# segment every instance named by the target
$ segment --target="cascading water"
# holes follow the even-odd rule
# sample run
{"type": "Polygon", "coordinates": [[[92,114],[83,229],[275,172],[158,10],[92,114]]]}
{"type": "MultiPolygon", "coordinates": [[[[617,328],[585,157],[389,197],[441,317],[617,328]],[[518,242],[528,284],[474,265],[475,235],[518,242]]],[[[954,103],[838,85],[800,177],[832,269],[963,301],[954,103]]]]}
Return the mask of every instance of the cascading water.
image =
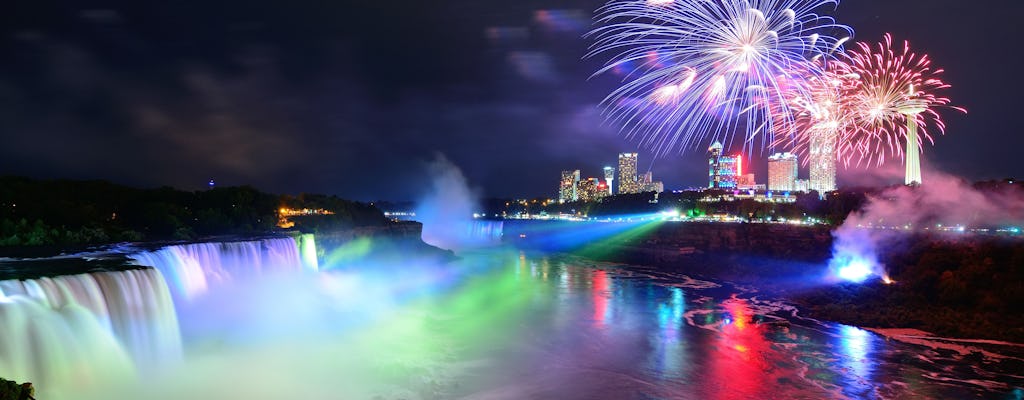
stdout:
{"type": "Polygon", "coordinates": [[[152,269],[135,269],[123,271],[101,272],[25,280],[0,280],[0,369],[7,378],[68,387],[95,382],[177,363],[181,357],[181,341],[173,303],[165,282],[159,271],[152,269]]]}
{"type": "Polygon", "coordinates": [[[475,220],[470,226],[469,238],[474,241],[486,245],[491,245],[500,243],[502,238],[504,222],[499,220],[475,220]]]}
{"type": "Polygon", "coordinates": [[[152,251],[121,250],[138,268],[19,280],[0,280],[0,375],[7,379],[33,382],[47,397],[64,398],[78,390],[123,380],[137,374],[144,376],[158,370],[182,364],[183,340],[182,312],[195,300],[219,288],[228,291],[233,283],[278,274],[318,270],[316,245],[312,234],[293,238],[271,238],[252,241],[171,245],[152,251]]]}
{"type": "Polygon", "coordinates": [[[307,271],[318,271],[315,246],[311,235],[304,235],[298,239],[288,238],[273,238],[256,241],[212,243],[198,243],[167,246],[152,252],[142,252],[130,255],[136,264],[144,266],[151,266],[160,270],[167,279],[176,302],[192,300],[218,286],[230,285],[233,281],[250,279],[268,274],[307,271]],[[300,253],[299,242],[304,247],[300,253]]]}

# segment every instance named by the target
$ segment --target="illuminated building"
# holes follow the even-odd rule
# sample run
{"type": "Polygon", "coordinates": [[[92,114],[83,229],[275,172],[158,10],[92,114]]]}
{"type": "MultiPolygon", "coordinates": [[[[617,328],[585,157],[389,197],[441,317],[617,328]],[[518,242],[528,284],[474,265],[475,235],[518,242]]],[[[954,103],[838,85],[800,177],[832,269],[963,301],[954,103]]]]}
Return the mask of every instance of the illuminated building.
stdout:
{"type": "Polygon", "coordinates": [[[654,181],[645,183],[640,192],[649,192],[662,193],[664,190],[664,185],[662,181],[654,181]]]}
{"type": "Polygon", "coordinates": [[[613,192],[613,184],[615,173],[615,169],[609,166],[605,166],[603,170],[606,184],[607,188],[607,194],[612,196],[613,192]]]}
{"type": "Polygon", "coordinates": [[[837,162],[836,155],[836,134],[831,132],[821,132],[812,136],[810,142],[810,152],[809,156],[810,172],[810,178],[809,189],[822,193],[836,190],[836,166],[837,162]]]}
{"type": "Polygon", "coordinates": [[[578,200],[586,202],[593,201],[603,196],[599,195],[599,187],[604,188],[600,183],[599,179],[592,177],[579,181],[578,190],[578,200]]]}
{"type": "Polygon", "coordinates": [[[580,170],[574,170],[570,171],[562,171],[559,189],[559,202],[562,203],[576,201],[578,200],[578,188],[580,180],[580,170]]]}
{"type": "Polygon", "coordinates": [[[751,173],[740,175],[737,178],[737,188],[741,190],[757,190],[758,186],[755,181],[755,174],[751,173]]]}
{"type": "Polygon", "coordinates": [[[611,195],[608,185],[604,182],[598,181],[597,186],[597,190],[595,196],[595,200],[603,198],[611,195]]]}
{"type": "Polygon", "coordinates": [[[723,147],[721,143],[716,142],[710,146],[708,150],[709,154],[709,183],[708,188],[717,188],[719,179],[719,169],[720,165],[719,162],[722,152],[723,147]]]}
{"type": "Polygon", "coordinates": [[[730,156],[722,155],[723,145],[716,141],[709,149],[709,188],[737,188],[739,176],[742,175],[742,155],[730,156]]]}
{"type": "Polygon", "coordinates": [[[798,179],[794,181],[794,191],[801,192],[806,192],[810,190],[809,185],[810,184],[809,180],[805,179],[798,179]]]}
{"type": "Polygon", "coordinates": [[[775,153],[769,157],[768,166],[768,189],[774,191],[796,191],[796,182],[798,175],[798,160],[796,155],[788,152],[783,153],[775,153]]]}
{"type": "Polygon", "coordinates": [[[294,227],[295,223],[287,218],[291,217],[320,215],[334,215],[333,211],[321,208],[319,209],[311,209],[307,208],[299,209],[293,209],[283,206],[278,209],[278,219],[277,226],[280,228],[286,229],[294,227]]]}
{"type": "Polygon", "coordinates": [[[638,193],[639,189],[637,182],[637,169],[638,153],[620,153],[618,161],[619,177],[619,185],[618,194],[638,193]]]}

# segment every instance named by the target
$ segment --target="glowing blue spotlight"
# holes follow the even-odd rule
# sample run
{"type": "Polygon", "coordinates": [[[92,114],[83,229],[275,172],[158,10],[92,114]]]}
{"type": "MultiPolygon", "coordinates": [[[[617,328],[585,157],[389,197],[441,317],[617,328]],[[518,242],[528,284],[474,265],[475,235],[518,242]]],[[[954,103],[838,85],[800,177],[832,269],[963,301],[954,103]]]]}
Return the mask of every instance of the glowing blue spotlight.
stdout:
{"type": "Polygon", "coordinates": [[[860,283],[872,274],[870,266],[865,262],[861,260],[852,260],[850,263],[838,269],[838,276],[843,279],[848,281],[860,283]]]}

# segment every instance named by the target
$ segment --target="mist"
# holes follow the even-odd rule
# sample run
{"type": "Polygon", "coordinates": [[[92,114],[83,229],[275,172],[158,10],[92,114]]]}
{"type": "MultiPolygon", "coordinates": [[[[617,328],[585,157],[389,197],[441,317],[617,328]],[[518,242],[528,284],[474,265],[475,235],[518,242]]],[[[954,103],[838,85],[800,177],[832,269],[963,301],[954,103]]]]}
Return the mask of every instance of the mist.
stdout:
{"type": "Polygon", "coordinates": [[[422,240],[428,244],[448,250],[460,250],[494,244],[500,237],[500,222],[474,220],[473,214],[478,208],[478,193],[470,188],[462,171],[442,154],[437,154],[435,160],[428,165],[427,171],[430,176],[431,186],[425,195],[417,202],[416,219],[423,223],[422,240]]]}
{"type": "Polygon", "coordinates": [[[850,214],[842,225],[834,231],[833,259],[829,264],[836,269],[856,263],[869,269],[872,273],[886,278],[885,266],[879,264],[878,255],[880,244],[890,245],[898,241],[909,232],[949,232],[953,234],[971,234],[972,230],[979,229],[992,233],[1000,229],[1019,228],[1024,222],[1024,189],[1018,184],[1007,184],[978,188],[962,178],[939,171],[925,171],[925,183],[919,187],[898,186],[887,189],[875,195],[869,195],[866,203],[861,209],[850,214]]]}

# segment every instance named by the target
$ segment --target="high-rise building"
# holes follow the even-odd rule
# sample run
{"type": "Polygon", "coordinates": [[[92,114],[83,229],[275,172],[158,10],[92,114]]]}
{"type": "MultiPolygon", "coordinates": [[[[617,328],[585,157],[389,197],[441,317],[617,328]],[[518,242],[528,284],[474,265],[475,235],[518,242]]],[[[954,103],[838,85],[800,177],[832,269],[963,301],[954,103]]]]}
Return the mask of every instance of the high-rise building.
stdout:
{"type": "Polygon", "coordinates": [[[722,155],[723,145],[716,141],[709,149],[709,188],[737,188],[738,178],[742,173],[742,155],[731,156],[722,155]]]}
{"type": "Polygon", "coordinates": [[[721,143],[716,142],[710,146],[708,150],[709,154],[709,183],[708,188],[717,188],[719,180],[720,159],[723,147],[721,143]]]}
{"type": "Polygon", "coordinates": [[[638,153],[620,153],[618,161],[619,177],[619,187],[618,194],[636,193],[640,190],[637,184],[637,173],[638,153]]]}
{"type": "Polygon", "coordinates": [[[615,173],[615,169],[609,166],[605,166],[603,170],[606,184],[607,188],[607,194],[612,196],[613,192],[613,184],[615,173]]]}
{"type": "Polygon", "coordinates": [[[816,191],[820,194],[827,192],[836,190],[836,166],[837,162],[836,153],[836,145],[837,137],[835,132],[824,131],[820,131],[811,136],[809,160],[810,168],[810,189],[816,191]]]}
{"type": "Polygon", "coordinates": [[[796,155],[788,152],[783,153],[775,153],[769,157],[768,166],[768,190],[784,192],[787,191],[796,191],[795,183],[798,177],[798,160],[796,155]]]}
{"type": "Polygon", "coordinates": [[[578,191],[578,200],[585,202],[593,201],[599,198],[598,190],[600,181],[597,178],[591,177],[579,182],[578,191]]]}
{"type": "Polygon", "coordinates": [[[578,188],[580,180],[580,170],[574,170],[570,171],[562,171],[559,189],[559,202],[562,203],[576,201],[578,200],[578,188]]]}

